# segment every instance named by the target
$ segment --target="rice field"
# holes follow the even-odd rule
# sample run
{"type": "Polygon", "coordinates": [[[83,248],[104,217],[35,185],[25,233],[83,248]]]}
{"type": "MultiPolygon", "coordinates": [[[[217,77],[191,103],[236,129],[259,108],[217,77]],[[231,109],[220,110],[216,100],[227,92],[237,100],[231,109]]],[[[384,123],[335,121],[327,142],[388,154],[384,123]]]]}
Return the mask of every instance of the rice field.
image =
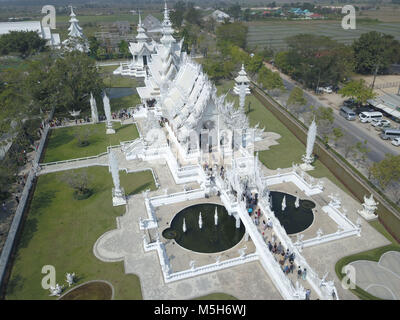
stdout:
{"type": "Polygon", "coordinates": [[[354,30],[344,30],[341,26],[341,21],[267,21],[260,23],[249,24],[247,41],[250,48],[257,46],[259,48],[266,47],[270,47],[278,51],[287,49],[287,45],[285,41],[286,38],[297,34],[305,33],[309,33],[326,36],[330,37],[342,43],[349,44],[355,39],[359,38],[361,34],[372,31],[376,31],[392,35],[398,40],[400,40],[400,17],[398,22],[384,23],[359,23],[354,30]]]}

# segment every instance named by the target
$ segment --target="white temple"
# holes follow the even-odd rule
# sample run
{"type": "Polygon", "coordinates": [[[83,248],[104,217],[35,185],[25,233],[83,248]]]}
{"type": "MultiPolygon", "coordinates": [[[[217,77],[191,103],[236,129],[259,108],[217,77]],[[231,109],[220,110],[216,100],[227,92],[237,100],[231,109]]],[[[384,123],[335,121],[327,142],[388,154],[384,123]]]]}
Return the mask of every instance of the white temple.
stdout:
{"type": "Polygon", "coordinates": [[[69,19],[70,24],[69,29],[68,38],[62,42],[63,46],[67,51],[71,51],[76,50],[83,52],[88,52],[89,50],[89,45],[87,40],[84,34],[83,33],[83,29],[79,26],[78,22],[79,22],[73,10],[73,7],[71,5],[70,21],[69,19]]]}

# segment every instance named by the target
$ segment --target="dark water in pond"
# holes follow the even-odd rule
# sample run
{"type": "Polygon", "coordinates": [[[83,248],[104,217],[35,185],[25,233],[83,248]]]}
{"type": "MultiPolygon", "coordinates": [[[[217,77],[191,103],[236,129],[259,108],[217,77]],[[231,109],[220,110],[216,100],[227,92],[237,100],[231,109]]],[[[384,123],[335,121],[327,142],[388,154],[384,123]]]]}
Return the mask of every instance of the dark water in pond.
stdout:
{"type": "Polygon", "coordinates": [[[106,88],[107,95],[108,95],[110,99],[120,98],[122,97],[129,96],[135,94],[137,94],[136,89],[128,87],[124,88],[124,87],[120,88],[106,88]]]}
{"type": "Polygon", "coordinates": [[[222,205],[208,204],[199,204],[188,207],[177,213],[171,222],[170,228],[165,229],[162,234],[166,239],[174,239],[178,244],[187,249],[198,252],[207,253],[214,253],[224,251],[236,245],[242,238],[246,230],[241,222],[240,228],[236,228],[236,219],[228,214],[227,210],[222,205]],[[218,214],[218,225],[215,227],[214,218],[216,206],[218,214]],[[202,215],[202,229],[199,228],[198,220],[200,211],[202,215]],[[183,219],[185,218],[187,232],[183,234],[183,219]]]}
{"type": "Polygon", "coordinates": [[[285,229],[288,234],[294,234],[303,231],[309,227],[312,223],[314,219],[314,215],[312,210],[315,206],[315,203],[309,200],[299,200],[299,204],[300,204],[298,208],[295,207],[295,203],[296,197],[286,193],[270,191],[272,199],[272,210],[274,211],[275,215],[285,229]],[[286,197],[286,208],[282,213],[282,202],[285,195],[286,197]]]}

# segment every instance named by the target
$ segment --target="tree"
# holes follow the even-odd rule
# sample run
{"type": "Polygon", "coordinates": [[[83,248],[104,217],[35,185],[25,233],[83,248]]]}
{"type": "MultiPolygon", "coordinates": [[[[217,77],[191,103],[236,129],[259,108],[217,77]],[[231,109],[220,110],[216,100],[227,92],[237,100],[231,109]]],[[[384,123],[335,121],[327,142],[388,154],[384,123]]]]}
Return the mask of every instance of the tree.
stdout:
{"type": "Polygon", "coordinates": [[[372,99],[376,97],[376,93],[373,92],[372,88],[370,88],[365,85],[365,79],[361,79],[357,81],[352,81],[348,82],[345,86],[338,91],[342,96],[343,97],[348,97],[353,99],[357,102],[358,106],[365,104],[367,100],[372,99]]]}
{"type": "Polygon", "coordinates": [[[186,9],[186,5],[185,2],[181,1],[177,1],[174,6],[174,10],[170,13],[170,18],[175,28],[180,28],[182,25],[186,9]]]}
{"type": "Polygon", "coordinates": [[[295,87],[291,92],[287,101],[287,106],[292,107],[294,112],[296,116],[298,116],[304,108],[304,107],[307,103],[307,101],[305,97],[304,98],[304,93],[302,89],[298,87],[295,87]]]}
{"type": "Polygon", "coordinates": [[[60,180],[63,182],[67,183],[74,191],[74,195],[78,200],[82,199],[86,196],[91,194],[91,189],[90,191],[89,185],[92,179],[88,174],[86,170],[80,171],[72,170],[68,170],[61,176],[60,180]]]}
{"type": "Polygon", "coordinates": [[[57,59],[49,71],[48,80],[52,85],[50,90],[52,94],[52,99],[57,110],[69,111],[76,110],[80,110],[84,111],[89,109],[89,100],[91,91],[95,95],[100,96],[104,86],[103,82],[98,72],[94,61],[85,54],[77,51],[73,51],[65,54],[62,58],[57,59]]]}
{"type": "Polygon", "coordinates": [[[310,107],[310,108],[313,115],[315,119],[317,125],[317,129],[325,144],[329,143],[330,135],[333,130],[333,121],[334,123],[333,109],[329,107],[323,107],[321,106],[317,108],[313,106],[310,107]]]}
{"type": "Polygon", "coordinates": [[[354,149],[353,150],[353,155],[354,159],[353,159],[356,163],[359,166],[364,163],[365,163],[367,158],[366,157],[367,153],[371,150],[367,147],[367,140],[366,140],[363,142],[358,141],[355,145],[354,149]]]}
{"type": "Polygon", "coordinates": [[[99,57],[97,55],[100,45],[100,44],[96,37],[92,36],[90,36],[89,38],[88,36],[89,50],[89,55],[94,58],[95,58],[99,57]]]}
{"type": "Polygon", "coordinates": [[[18,53],[21,57],[25,58],[33,54],[41,52],[45,50],[46,40],[42,39],[37,32],[33,31],[12,31],[8,33],[0,36],[0,55],[6,55],[12,53],[18,53]]]}
{"type": "Polygon", "coordinates": [[[228,8],[228,12],[236,21],[241,15],[241,6],[237,3],[228,8]]]}
{"type": "Polygon", "coordinates": [[[276,66],[283,72],[289,75],[293,72],[293,69],[291,65],[288,60],[288,54],[290,54],[286,51],[281,51],[276,54],[275,59],[274,61],[276,66]]]}
{"type": "Polygon", "coordinates": [[[340,127],[336,127],[334,128],[333,129],[333,136],[334,136],[333,138],[335,146],[336,147],[338,146],[338,142],[344,137],[344,134],[341,128],[340,127]]]}
{"type": "Polygon", "coordinates": [[[127,41],[123,40],[122,39],[118,46],[119,47],[119,51],[125,59],[126,58],[130,56],[131,56],[129,49],[129,45],[127,41]]]}
{"type": "Polygon", "coordinates": [[[395,40],[393,36],[374,31],[362,34],[359,39],[354,41],[353,46],[355,61],[355,68],[358,73],[365,74],[383,73],[392,63],[400,62],[400,41],[395,40]]]}
{"type": "Polygon", "coordinates": [[[400,184],[400,155],[386,154],[384,159],[379,162],[374,162],[370,169],[370,173],[372,177],[376,180],[380,187],[384,190],[392,183],[400,184]]]}

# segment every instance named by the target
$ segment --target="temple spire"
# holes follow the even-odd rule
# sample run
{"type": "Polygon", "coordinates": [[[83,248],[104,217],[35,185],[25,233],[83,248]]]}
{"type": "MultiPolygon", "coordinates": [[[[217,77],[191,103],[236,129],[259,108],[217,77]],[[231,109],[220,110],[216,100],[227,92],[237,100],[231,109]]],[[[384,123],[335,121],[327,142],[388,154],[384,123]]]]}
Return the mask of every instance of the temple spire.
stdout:
{"type": "Polygon", "coordinates": [[[148,40],[148,36],[146,34],[142,24],[140,10],[139,13],[139,20],[138,24],[137,31],[138,32],[136,38],[138,42],[146,42],[148,40]]]}
{"type": "Polygon", "coordinates": [[[79,25],[78,22],[79,22],[73,10],[73,8],[74,7],[70,6],[71,10],[70,17],[71,17],[69,21],[70,23],[70,27],[68,28],[69,32],[69,37],[77,37],[82,38],[84,37],[82,29],[79,25]]]}
{"type": "Polygon", "coordinates": [[[172,43],[173,43],[177,40],[174,39],[172,35],[174,32],[171,21],[170,22],[169,12],[166,1],[165,2],[164,15],[164,19],[162,23],[163,29],[163,35],[161,39],[160,40],[163,45],[170,47],[172,43]]]}

